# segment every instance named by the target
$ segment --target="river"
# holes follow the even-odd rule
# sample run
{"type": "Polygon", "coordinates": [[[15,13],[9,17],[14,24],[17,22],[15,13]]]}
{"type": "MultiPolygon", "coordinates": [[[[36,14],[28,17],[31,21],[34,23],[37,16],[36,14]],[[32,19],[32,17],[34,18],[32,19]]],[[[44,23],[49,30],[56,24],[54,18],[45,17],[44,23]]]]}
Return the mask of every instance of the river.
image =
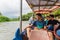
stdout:
{"type": "MultiPolygon", "coordinates": [[[[12,40],[13,39],[15,34],[14,34],[16,31],[18,27],[19,29],[19,24],[21,23],[17,22],[2,22],[4,23],[0,23],[0,40],[12,40]]],[[[23,21],[22,23],[23,29],[25,28],[28,23],[27,21],[23,21]]]]}

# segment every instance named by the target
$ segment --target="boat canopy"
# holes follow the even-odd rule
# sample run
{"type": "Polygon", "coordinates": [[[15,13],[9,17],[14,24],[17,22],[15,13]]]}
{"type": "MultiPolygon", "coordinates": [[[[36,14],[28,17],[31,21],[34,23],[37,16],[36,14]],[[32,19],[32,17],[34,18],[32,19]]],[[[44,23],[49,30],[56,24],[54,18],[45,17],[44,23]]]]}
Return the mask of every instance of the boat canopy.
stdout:
{"type": "Polygon", "coordinates": [[[60,0],[26,0],[28,4],[33,11],[33,12],[38,13],[49,13],[56,9],[60,7],[60,0]]]}

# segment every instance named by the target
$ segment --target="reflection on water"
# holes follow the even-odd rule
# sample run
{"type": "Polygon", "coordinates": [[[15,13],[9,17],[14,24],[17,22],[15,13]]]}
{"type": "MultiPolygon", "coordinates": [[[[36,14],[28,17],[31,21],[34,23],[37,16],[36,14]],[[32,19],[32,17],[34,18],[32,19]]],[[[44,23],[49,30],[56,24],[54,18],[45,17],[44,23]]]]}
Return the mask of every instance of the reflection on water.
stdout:
{"type": "MultiPolygon", "coordinates": [[[[12,40],[12,39],[14,36],[14,34],[16,30],[19,26],[19,22],[3,22],[5,23],[0,23],[0,40],[12,40]]],[[[23,29],[27,24],[29,22],[23,22],[22,26],[23,24],[23,29]]]]}

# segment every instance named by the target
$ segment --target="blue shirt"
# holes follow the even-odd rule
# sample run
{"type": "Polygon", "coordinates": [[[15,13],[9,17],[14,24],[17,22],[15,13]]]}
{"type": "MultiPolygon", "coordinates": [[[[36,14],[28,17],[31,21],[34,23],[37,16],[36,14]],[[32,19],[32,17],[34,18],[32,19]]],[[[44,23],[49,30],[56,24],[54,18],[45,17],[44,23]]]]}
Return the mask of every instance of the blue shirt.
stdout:
{"type": "Polygon", "coordinates": [[[48,23],[48,20],[45,21],[47,26],[48,23]]]}
{"type": "Polygon", "coordinates": [[[45,21],[38,21],[38,20],[34,22],[33,25],[34,26],[35,26],[40,29],[40,28],[44,28],[45,24],[46,25],[45,21]]]}

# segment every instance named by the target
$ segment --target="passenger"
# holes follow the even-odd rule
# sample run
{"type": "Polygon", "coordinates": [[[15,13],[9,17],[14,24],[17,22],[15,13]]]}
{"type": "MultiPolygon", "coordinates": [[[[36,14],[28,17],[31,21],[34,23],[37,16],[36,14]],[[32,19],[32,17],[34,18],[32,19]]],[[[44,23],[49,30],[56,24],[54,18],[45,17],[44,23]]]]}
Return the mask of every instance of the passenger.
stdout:
{"type": "Polygon", "coordinates": [[[37,14],[36,15],[36,20],[30,28],[27,28],[27,33],[28,39],[30,37],[30,33],[32,29],[31,28],[32,26],[34,30],[36,30],[43,29],[45,25],[45,21],[41,20],[43,19],[41,14],[39,13],[37,14]]]}
{"type": "Polygon", "coordinates": [[[45,17],[46,27],[43,28],[46,29],[47,29],[47,25],[49,20],[50,20],[50,16],[46,16],[48,17],[45,17]]]}
{"type": "Polygon", "coordinates": [[[50,21],[49,19],[47,26],[48,24],[47,28],[49,32],[50,31],[53,35],[50,35],[54,37],[52,38],[55,40],[55,37],[53,33],[54,31],[54,25],[60,24],[60,22],[59,21],[54,19],[54,15],[50,15],[50,21]]]}
{"type": "Polygon", "coordinates": [[[59,24],[60,22],[59,21],[54,19],[54,15],[50,15],[50,20],[48,22],[48,30],[53,31],[54,29],[54,25],[59,24]]]}
{"type": "Polygon", "coordinates": [[[32,17],[30,17],[29,21],[29,25],[32,25],[36,19],[33,15],[32,17]]]}
{"type": "Polygon", "coordinates": [[[28,22],[29,22],[27,27],[24,29],[28,28],[33,25],[33,24],[36,20],[35,16],[31,16],[28,22]]]}
{"type": "MultiPolygon", "coordinates": [[[[14,40],[28,40],[27,36],[26,33],[27,35],[26,28],[28,28],[27,26],[20,35],[20,29],[18,28],[15,34],[15,38],[12,39],[14,40]]],[[[36,18],[32,17],[29,19],[29,27],[34,23],[35,19],[36,18]]]]}
{"type": "Polygon", "coordinates": [[[51,17],[47,16],[45,22],[46,20],[46,25],[47,25],[49,20],[51,19],[49,18],[51,17]]]}
{"type": "Polygon", "coordinates": [[[46,23],[46,27],[43,28],[46,29],[47,29],[50,40],[53,40],[53,36],[52,32],[49,31],[47,25],[48,25],[48,21],[51,20],[50,16],[47,16],[45,21],[46,23]]]}

